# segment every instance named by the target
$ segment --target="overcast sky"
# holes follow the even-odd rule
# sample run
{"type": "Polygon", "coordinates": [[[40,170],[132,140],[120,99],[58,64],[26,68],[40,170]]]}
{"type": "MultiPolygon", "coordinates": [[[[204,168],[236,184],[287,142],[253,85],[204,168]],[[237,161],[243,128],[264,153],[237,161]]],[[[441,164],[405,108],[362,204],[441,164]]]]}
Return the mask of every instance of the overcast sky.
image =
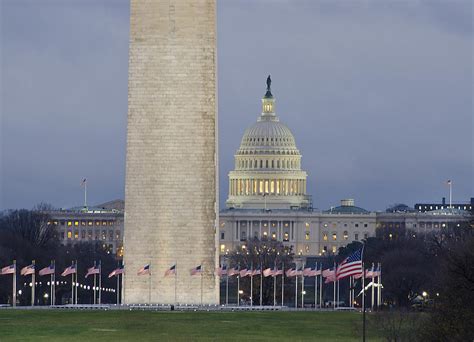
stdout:
{"type": "MultiPolygon", "coordinates": [[[[303,157],[302,166],[308,173],[308,191],[316,207],[325,209],[338,204],[341,198],[355,198],[357,205],[373,210],[382,210],[391,204],[437,201],[448,194],[446,179],[452,179],[454,200],[464,202],[474,195],[473,156],[473,2],[469,0],[419,1],[378,1],[218,0],[218,84],[221,206],[227,197],[227,174],[233,167],[233,155],[238,148],[245,128],[253,124],[259,115],[267,74],[272,75],[277,114],[292,131],[303,157]]],[[[124,197],[129,16],[129,0],[0,0],[1,21],[0,44],[1,128],[0,209],[25,207],[30,208],[38,202],[47,202],[57,207],[69,207],[83,204],[80,179],[87,176],[89,203],[95,204],[124,197]]]]}

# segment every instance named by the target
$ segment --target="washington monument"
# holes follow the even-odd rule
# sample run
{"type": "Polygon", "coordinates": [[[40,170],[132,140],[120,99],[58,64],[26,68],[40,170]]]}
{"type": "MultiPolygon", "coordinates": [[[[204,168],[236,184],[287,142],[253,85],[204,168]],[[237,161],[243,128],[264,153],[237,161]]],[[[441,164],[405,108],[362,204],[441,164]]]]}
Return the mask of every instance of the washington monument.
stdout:
{"type": "Polygon", "coordinates": [[[131,0],[129,63],[129,87],[126,167],[124,257],[126,273],[124,279],[124,303],[164,303],[215,304],[219,302],[218,279],[213,275],[218,258],[216,227],[218,216],[216,66],[216,23],[215,0],[131,0]],[[151,275],[137,275],[138,270],[148,264],[151,275]],[[176,264],[176,275],[165,277],[164,272],[176,264]],[[190,269],[201,265],[202,273],[190,276],[190,269]]]}

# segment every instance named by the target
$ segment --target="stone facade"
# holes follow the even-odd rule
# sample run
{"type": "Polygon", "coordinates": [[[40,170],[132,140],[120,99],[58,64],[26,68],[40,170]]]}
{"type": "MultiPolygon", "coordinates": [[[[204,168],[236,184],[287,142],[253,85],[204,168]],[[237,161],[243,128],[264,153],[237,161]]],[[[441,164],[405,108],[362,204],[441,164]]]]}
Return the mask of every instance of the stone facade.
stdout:
{"type": "Polygon", "coordinates": [[[129,101],[126,167],[124,261],[127,270],[124,279],[124,303],[164,303],[215,304],[219,303],[218,280],[214,275],[218,257],[216,227],[218,220],[217,169],[216,48],[216,17],[214,0],[152,0],[131,0],[129,68],[129,101]],[[164,277],[165,270],[176,263],[178,276],[164,277]],[[137,276],[137,271],[146,264],[150,264],[151,275],[137,276]],[[202,275],[190,276],[190,269],[202,264],[202,275]]]}

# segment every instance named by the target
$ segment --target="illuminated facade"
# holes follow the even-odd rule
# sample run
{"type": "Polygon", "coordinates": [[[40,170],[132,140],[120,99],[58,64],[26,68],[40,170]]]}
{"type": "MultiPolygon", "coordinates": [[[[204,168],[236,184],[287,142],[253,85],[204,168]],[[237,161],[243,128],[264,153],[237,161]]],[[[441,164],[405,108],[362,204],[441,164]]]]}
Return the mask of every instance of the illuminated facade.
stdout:
{"type": "Polygon", "coordinates": [[[100,242],[105,250],[116,255],[120,259],[123,255],[124,211],[123,213],[124,200],[116,200],[92,207],[79,207],[68,209],[55,210],[48,212],[51,218],[48,224],[54,225],[58,232],[60,242],[65,245],[72,245],[85,242],[100,242]]]}

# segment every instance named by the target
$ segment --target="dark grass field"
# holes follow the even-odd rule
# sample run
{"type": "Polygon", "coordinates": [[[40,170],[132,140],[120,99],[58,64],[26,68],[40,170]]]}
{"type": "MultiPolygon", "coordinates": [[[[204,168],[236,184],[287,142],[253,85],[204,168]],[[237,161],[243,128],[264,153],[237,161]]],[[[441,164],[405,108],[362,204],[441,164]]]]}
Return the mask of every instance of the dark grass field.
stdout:
{"type": "MultiPolygon", "coordinates": [[[[162,312],[140,311],[76,311],[54,310],[0,310],[0,341],[168,341],[242,341],[247,340],[298,341],[360,341],[361,337],[357,327],[361,320],[361,314],[353,312],[162,312]]],[[[372,341],[379,340],[372,338],[368,339],[372,341]]]]}

